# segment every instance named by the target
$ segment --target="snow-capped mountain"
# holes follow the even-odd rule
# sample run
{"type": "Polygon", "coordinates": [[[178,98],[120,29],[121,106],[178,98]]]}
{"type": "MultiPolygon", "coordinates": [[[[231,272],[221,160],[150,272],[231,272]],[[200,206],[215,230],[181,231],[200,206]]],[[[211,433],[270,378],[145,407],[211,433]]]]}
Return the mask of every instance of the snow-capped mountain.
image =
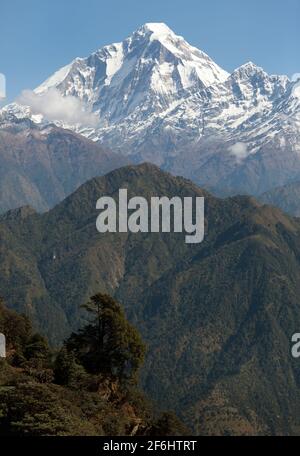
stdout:
{"type": "Polygon", "coordinates": [[[195,90],[200,90],[213,84],[225,81],[229,75],[217,65],[205,54],[187,43],[183,38],[176,35],[164,24],[149,23],[144,25],[123,42],[110,45],[104,47],[87,58],[77,59],[69,65],[60,70],[34,91],[41,94],[53,87],[57,87],[64,96],[73,95],[88,103],[99,115],[101,124],[117,122],[130,115],[138,119],[143,119],[146,114],[153,111],[160,112],[164,111],[185,94],[195,90]]]}
{"type": "Polygon", "coordinates": [[[299,81],[292,82],[285,76],[268,75],[264,70],[249,62],[229,74],[212,61],[208,55],[187,43],[182,37],[178,36],[165,24],[151,23],[144,25],[122,42],[106,46],[86,58],[78,58],[57,72],[35,90],[29,100],[29,106],[9,105],[0,112],[0,126],[19,118],[29,118],[38,125],[52,121],[62,127],[69,128],[124,154],[129,155],[136,161],[151,161],[172,171],[191,177],[199,183],[217,190],[224,189],[229,192],[244,191],[252,193],[260,193],[274,186],[282,185],[300,176],[300,96],[299,81]],[[46,109],[53,97],[62,97],[68,109],[84,110],[90,116],[81,121],[79,115],[65,117],[63,110],[46,109]]]}

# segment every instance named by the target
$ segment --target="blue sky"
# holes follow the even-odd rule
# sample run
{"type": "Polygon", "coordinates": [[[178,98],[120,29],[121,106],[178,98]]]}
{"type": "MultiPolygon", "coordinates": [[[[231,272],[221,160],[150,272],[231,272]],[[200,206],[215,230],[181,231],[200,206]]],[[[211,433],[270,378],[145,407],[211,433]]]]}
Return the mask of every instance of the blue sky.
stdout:
{"type": "Polygon", "coordinates": [[[120,41],[145,22],[165,22],[178,34],[184,36],[187,41],[205,51],[220,65],[229,72],[250,59],[270,73],[285,74],[291,75],[300,72],[300,54],[299,50],[300,38],[300,0],[147,0],[25,0],[10,0],[1,4],[0,15],[1,19],[0,36],[0,73],[5,73],[7,80],[7,93],[9,102],[24,89],[34,88],[56,70],[78,56],[85,56],[104,45],[113,42],[120,41]]]}

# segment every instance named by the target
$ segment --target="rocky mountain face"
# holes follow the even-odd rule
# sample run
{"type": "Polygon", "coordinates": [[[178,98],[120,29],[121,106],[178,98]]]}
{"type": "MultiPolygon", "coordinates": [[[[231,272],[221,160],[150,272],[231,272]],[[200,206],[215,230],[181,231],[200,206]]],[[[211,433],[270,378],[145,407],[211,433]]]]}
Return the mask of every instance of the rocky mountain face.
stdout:
{"type": "Polygon", "coordinates": [[[102,175],[119,166],[128,163],[127,159],[106,149],[76,133],[54,126],[39,128],[29,120],[18,120],[0,128],[0,213],[24,205],[30,205],[40,211],[44,211],[52,207],[71,193],[82,183],[96,175],[102,175]]]}
{"type": "Polygon", "coordinates": [[[273,205],[278,207],[289,214],[295,216],[300,217],[300,182],[293,182],[293,183],[286,185],[282,187],[278,187],[265,193],[259,196],[259,200],[267,204],[273,205]]]}
{"type": "Polygon", "coordinates": [[[110,292],[122,302],[130,319],[140,330],[149,347],[143,375],[143,385],[147,392],[163,406],[177,411],[198,434],[240,435],[245,434],[299,434],[300,399],[299,388],[300,374],[299,361],[291,357],[291,335],[300,329],[299,287],[300,279],[300,222],[277,209],[259,204],[251,197],[216,198],[186,180],[163,172],[151,164],[123,167],[103,177],[92,179],[47,214],[37,214],[29,208],[9,212],[0,218],[0,293],[10,307],[26,314],[56,343],[83,322],[79,306],[95,292],[110,292]],[[119,188],[127,188],[129,196],[205,196],[206,218],[206,232],[203,244],[187,245],[182,233],[115,233],[99,234],[96,229],[96,202],[100,196],[109,195],[117,199],[119,188]]]}
{"type": "Polygon", "coordinates": [[[141,27],[123,42],[106,46],[86,58],[78,58],[57,72],[36,90],[29,106],[11,105],[2,109],[0,126],[19,118],[30,118],[39,125],[47,122],[48,111],[44,109],[45,99],[49,104],[49,95],[55,97],[59,94],[64,100],[77,100],[88,113],[93,114],[92,121],[86,118],[81,123],[78,115],[73,119],[60,113],[51,113],[57,125],[70,128],[130,158],[136,162],[150,161],[176,174],[180,173],[196,182],[221,194],[246,193],[259,194],[277,186],[286,184],[300,177],[299,140],[300,110],[299,106],[300,92],[299,81],[292,82],[285,76],[268,75],[263,69],[250,62],[243,65],[230,74],[223,70],[204,53],[187,43],[183,38],[178,36],[164,24],[150,23],[141,27]]]}

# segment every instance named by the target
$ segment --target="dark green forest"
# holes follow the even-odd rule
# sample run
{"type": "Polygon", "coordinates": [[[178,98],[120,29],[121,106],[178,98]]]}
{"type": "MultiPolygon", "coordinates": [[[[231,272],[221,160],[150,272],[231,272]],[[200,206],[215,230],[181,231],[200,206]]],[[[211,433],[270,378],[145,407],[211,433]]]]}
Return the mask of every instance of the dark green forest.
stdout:
{"type": "MultiPolygon", "coordinates": [[[[87,341],[80,329],[89,325],[87,308],[81,307],[100,291],[111,296],[120,303],[130,324],[137,328],[148,347],[144,359],[141,352],[137,369],[126,364],[121,368],[114,365],[113,375],[127,375],[137,370],[142,390],[163,409],[173,411],[196,435],[298,435],[300,431],[300,363],[291,357],[291,335],[300,330],[300,221],[276,208],[259,203],[253,197],[239,196],[223,199],[211,195],[186,179],[175,177],[150,164],[120,168],[105,176],[91,180],[49,212],[40,214],[27,207],[11,211],[0,217],[0,292],[9,308],[27,316],[37,331],[47,337],[53,348],[62,345],[76,356],[76,362],[92,375],[100,363],[108,376],[110,365],[108,353],[97,349],[97,363],[92,351],[87,354],[79,347],[87,341]],[[127,188],[129,197],[140,195],[148,199],[155,195],[205,197],[205,237],[203,242],[192,246],[185,243],[183,233],[109,233],[102,235],[96,231],[96,200],[103,195],[118,196],[119,188],[127,188]]],[[[115,325],[123,324],[124,316],[119,315],[115,325]]],[[[88,329],[91,337],[96,331],[96,327],[88,329]]]]}
{"type": "Polygon", "coordinates": [[[7,340],[7,359],[0,359],[0,436],[66,436],[169,435],[186,435],[190,432],[172,412],[162,412],[149,400],[139,388],[138,383],[139,370],[143,363],[146,348],[139,333],[126,319],[122,307],[108,295],[99,294],[92,297],[85,307],[89,313],[86,325],[78,332],[71,335],[58,351],[51,349],[45,337],[35,332],[28,318],[6,308],[2,300],[0,304],[0,332],[5,333],[7,340]]]}

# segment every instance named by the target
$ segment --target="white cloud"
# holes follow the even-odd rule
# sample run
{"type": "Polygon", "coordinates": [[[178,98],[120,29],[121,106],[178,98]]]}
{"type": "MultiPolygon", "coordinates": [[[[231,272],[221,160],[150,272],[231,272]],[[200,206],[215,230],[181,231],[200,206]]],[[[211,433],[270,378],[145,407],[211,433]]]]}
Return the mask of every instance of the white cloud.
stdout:
{"type": "Polygon", "coordinates": [[[79,99],[73,96],[69,96],[63,97],[59,91],[55,88],[51,88],[42,94],[38,94],[30,90],[24,90],[17,100],[17,103],[30,107],[33,115],[42,114],[48,121],[59,121],[69,125],[73,125],[80,124],[86,127],[96,127],[98,123],[98,119],[96,115],[89,110],[79,99]]]}
{"type": "Polygon", "coordinates": [[[6,96],[6,82],[5,77],[1,72],[0,75],[0,100],[5,98],[6,96]]]}
{"type": "Polygon", "coordinates": [[[248,155],[248,151],[246,143],[238,142],[233,145],[229,147],[229,152],[233,155],[234,155],[237,160],[239,163],[243,161],[248,155]]]}
{"type": "Polygon", "coordinates": [[[298,80],[299,78],[300,80],[300,73],[296,73],[294,74],[293,74],[291,79],[293,80],[291,81],[295,81],[294,82],[298,80]]]}
{"type": "Polygon", "coordinates": [[[293,86],[292,93],[293,96],[299,98],[300,100],[300,78],[297,83],[293,86]]]}

